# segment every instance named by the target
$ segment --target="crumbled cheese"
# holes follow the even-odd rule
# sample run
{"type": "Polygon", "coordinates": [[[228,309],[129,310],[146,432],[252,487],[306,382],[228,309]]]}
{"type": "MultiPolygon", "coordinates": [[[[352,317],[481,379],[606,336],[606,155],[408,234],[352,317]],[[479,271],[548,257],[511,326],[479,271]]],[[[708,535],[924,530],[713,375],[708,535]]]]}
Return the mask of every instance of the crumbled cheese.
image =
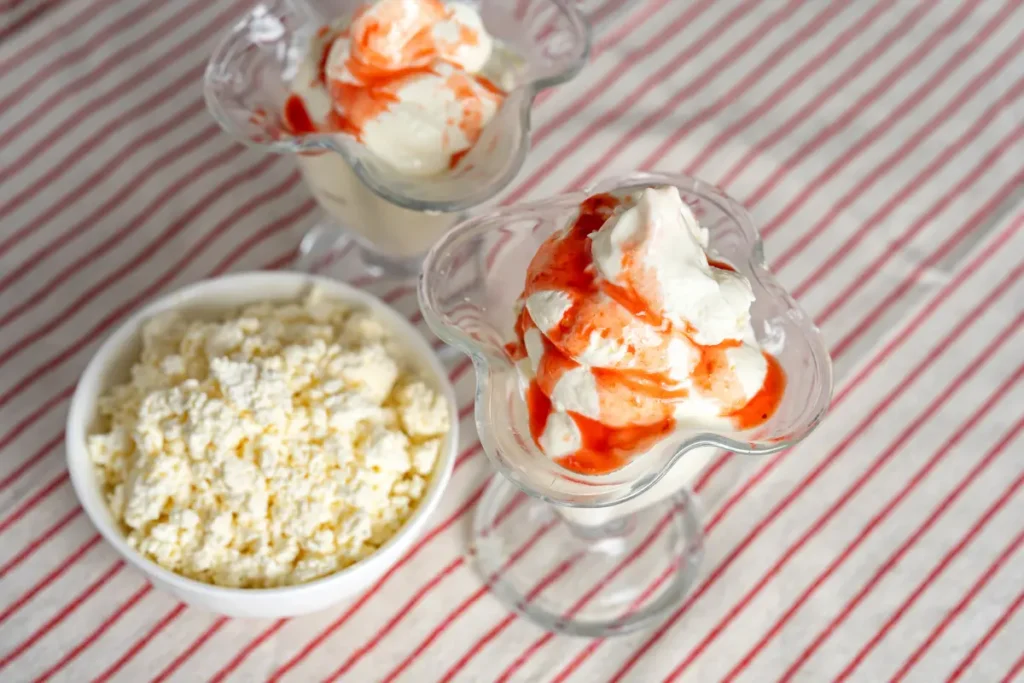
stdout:
{"type": "Polygon", "coordinates": [[[142,332],[143,349],[127,383],[112,389],[98,403],[107,428],[89,438],[89,450],[111,511],[122,525],[130,545],[164,567],[197,580],[224,586],[265,587],[306,582],[332,573],[371,554],[403,525],[424,495],[451,420],[445,401],[396,357],[398,346],[379,321],[315,292],[302,304],[248,306],[236,317],[219,321],[188,320],[170,313],[146,323],[142,332]]]}
{"type": "Polygon", "coordinates": [[[405,430],[410,436],[419,437],[432,437],[446,433],[449,428],[450,418],[443,398],[421,381],[414,381],[398,389],[396,395],[402,424],[405,430]]]}

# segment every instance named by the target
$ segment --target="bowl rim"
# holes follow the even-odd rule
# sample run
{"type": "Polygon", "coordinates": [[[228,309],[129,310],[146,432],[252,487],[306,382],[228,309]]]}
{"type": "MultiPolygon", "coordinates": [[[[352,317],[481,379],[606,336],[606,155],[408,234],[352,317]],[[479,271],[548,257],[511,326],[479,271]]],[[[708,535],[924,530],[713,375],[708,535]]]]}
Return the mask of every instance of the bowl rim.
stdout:
{"type": "MultiPolygon", "coordinates": [[[[459,436],[458,410],[453,386],[443,365],[425,337],[406,317],[374,295],[337,280],[297,271],[248,271],[204,279],[169,292],[150,302],[127,318],[98,347],[80,376],[69,405],[65,428],[65,462],[76,498],[92,524],[104,539],[127,561],[145,574],[176,588],[213,598],[256,600],[262,602],[306,596],[372,571],[383,572],[398,559],[386,561],[387,556],[418,533],[439,503],[453,471],[459,436]],[[389,539],[371,554],[344,568],[304,583],[266,588],[229,587],[204,582],[169,570],[129,546],[101,494],[95,504],[84,492],[97,489],[96,482],[86,477],[95,473],[87,448],[88,425],[95,415],[87,413],[86,403],[100,396],[99,384],[104,371],[119,357],[121,350],[140,335],[142,323],[159,313],[203,304],[203,293],[230,283],[244,283],[251,280],[256,293],[261,282],[276,281],[284,285],[322,286],[327,295],[348,303],[365,306],[392,328],[406,350],[432,373],[452,417],[445,443],[426,492],[413,513],[389,539]],[[81,467],[71,466],[80,461],[85,464],[81,467]]],[[[254,293],[250,302],[287,301],[292,298],[254,293]]]]}

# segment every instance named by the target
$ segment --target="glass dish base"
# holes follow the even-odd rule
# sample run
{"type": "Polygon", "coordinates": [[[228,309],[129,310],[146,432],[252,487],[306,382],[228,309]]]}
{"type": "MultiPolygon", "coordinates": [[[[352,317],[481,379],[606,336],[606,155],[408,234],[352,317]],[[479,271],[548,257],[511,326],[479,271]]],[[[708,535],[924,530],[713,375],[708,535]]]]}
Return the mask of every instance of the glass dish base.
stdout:
{"type": "Polygon", "coordinates": [[[599,527],[582,526],[565,521],[557,507],[527,495],[499,475],[494,475],[475,511],[470,556],[482,578],[499,601],[545,629],[573,636],[604,637],[651,627],[667,617],[683,600],[696,577],[702,555],[703,533],[697,506],[686,491],[599,527]]]}
{"type": "Polygon", "coordinates": [[[389,283],[412,282],[418,277],[425,254],[406,258],[391,257],[377,251],[329,220],[323,220],[308,231],[301,241],[295,265],[296,270],[316,273],[346,282],[372,279],[389,283]]]}

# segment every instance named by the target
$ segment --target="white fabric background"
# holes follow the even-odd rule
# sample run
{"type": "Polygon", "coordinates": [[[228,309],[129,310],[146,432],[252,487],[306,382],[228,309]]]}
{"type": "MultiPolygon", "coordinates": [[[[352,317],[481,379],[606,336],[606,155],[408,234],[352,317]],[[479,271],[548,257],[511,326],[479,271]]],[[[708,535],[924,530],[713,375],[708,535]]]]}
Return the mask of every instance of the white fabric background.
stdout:
{"type": "MultiPolygon", "coordinates": [[[[686,680],[1022,681],[1024,611],[1022,365],[1024,118],[1024,4],[1017,0],[789,2],[648,0],[587,2],[595,23],[595,54],[578,78],[541,98],[534,112],[533,151],[506,200],[535,199],[634,168],[685,171],[716,183],[749,207],[764,232],[769,262],[822,327],[835,356],[838,380],[834,410],[820,429],[796,449],[738,471],[746,483],[719,498],[709,518],[703,578],[675,618],[654,632],[594,642],[551,636],[501,608],[462,560],[472,501],[490,472],[468,420],[462,421],[465,452],[427,538],[392,575],[363,600],[313,616],[282,622],[234,622],[192,610],[155,591],[100,541],[75,502],[63,465],[62,429],[70,391],[91,353],[116,323],[153,296],[217,272],[286,266],[317,213],[290,160],[245,149],[223,135],[203,108],[199,78],[213,40],[245,7],[244,1],[1,0],[0,19],[0,680],[321,680],[344,670],[343,681],[384,681],[406,657],[400,680],[686,680]]],[[[472,375],[459,363],[456,385],[463,406],[471,399],[472,375]]],[[[412,292],[380,291],[415,317],[412,292]]]]}

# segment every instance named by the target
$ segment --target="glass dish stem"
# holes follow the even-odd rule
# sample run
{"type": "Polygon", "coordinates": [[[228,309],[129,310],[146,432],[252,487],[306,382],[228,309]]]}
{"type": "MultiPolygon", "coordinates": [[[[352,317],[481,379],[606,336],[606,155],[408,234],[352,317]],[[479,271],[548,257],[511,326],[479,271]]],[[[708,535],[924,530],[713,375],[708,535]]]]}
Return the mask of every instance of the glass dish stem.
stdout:
{"type": "Polygon", "coordinates": [[[669,607],[678,604],[696,576],[702,555],[703,536],[698,510],[689,492],[684,489],[660,502],[592,526],[565,519],[563,508],[526,495],[502,477],[493,477],[476,510],[470,554],[487,586],[505,605],[547,629],[573,636],[604,637],[649,627],[665,616],[669,607]]]}
{"type": "Polygon", "coordinates": [[[314,272],[347,282],[363,276],[393,280],[414,280],[419,274],[423,257],[397,258],[385,255],[374,249],[372,245],[362,240],[351,231],[347,231],[329,218],[324,218],[305,234],[300,244],[294,268],[304,272],[314,272]],[[355,261],[344,256],[355,255],[355,261]]]}

